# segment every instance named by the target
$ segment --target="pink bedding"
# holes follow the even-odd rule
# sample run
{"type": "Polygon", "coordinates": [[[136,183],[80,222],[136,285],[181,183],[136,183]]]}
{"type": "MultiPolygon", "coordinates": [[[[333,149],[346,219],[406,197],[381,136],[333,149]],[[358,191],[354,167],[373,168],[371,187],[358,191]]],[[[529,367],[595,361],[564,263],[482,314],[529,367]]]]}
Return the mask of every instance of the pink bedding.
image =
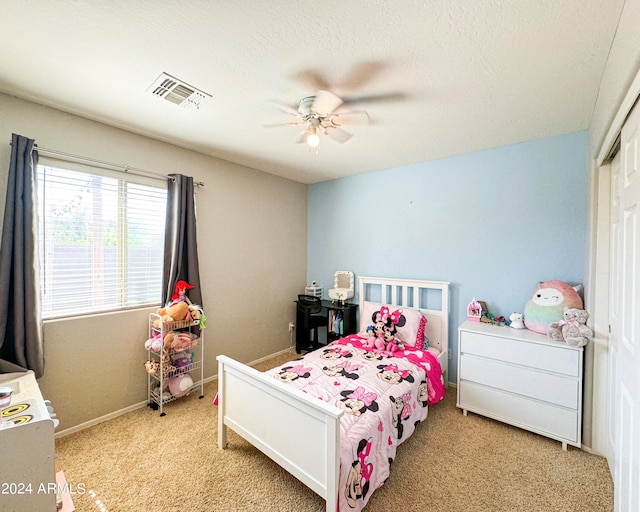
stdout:
{"type": "Polygon", "coordinates": [[[339,505],[340,511],[360,511],[366,504],[374,490],[383,485],[390,473],[390,467],[395,457],[397,447],[413,433],[416,425],[427,417],[428,405],[442,400],[445,391],[441,369],[436,357],[428,351],[408,347],[400,357],[388,357],[382,354],[365,350],[362,342],[366,339],[356,335],[351,335],[267,372],[276,379],[344,410],[341,422],[339,505]]]}

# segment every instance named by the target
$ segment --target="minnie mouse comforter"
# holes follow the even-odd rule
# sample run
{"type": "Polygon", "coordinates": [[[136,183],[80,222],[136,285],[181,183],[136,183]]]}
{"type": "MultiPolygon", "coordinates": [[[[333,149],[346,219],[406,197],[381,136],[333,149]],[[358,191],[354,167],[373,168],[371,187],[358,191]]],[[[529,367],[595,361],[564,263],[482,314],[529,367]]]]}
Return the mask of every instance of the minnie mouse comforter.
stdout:
{"type": "Polygon", "coordinates": [[[398,356],[392,357],[363,348],[365,339],[358,335],[352,335],[333,342],[326,347],[306,354],[300,358],[268,371],[276,379],[344,410],[341,423],[339,511],[360,511],[365,506],[373,491],[384,484],[390,473],[390,466],[395,457],[397,446],[412,434],[417,424],[427,417],[428,406],[443,399],[445,391],[441,369],[436,357],[428,351],[409,347],[398,356]]]}

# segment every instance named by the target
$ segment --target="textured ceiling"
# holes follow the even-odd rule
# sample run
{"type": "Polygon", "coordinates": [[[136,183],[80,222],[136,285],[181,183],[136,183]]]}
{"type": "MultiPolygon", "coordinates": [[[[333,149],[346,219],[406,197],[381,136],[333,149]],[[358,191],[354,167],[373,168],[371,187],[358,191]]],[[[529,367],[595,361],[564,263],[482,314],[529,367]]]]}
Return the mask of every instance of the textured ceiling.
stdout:
{"type": "Polygon", "coordinates": [[[624,0],[444,0],[428,1],[392,0],[303,2],[294,0],[164,1],[6,0],[0,5],[0,91],[308,184],[385,168],[391,168],[588,128],[606,61],[624,0]],[[349,101],[346,108],[367,110],[371,123],[347,127],[353,137],[343,145],[323,136],[317,154],[297,143],[300,127],[264,128],[265,124],[288,121],[288,116],[265,101],[275,99],[292,105],[322,86],[349,101]],[[146,89],[164,71],[213,96],[198,109],[184,109],[151,95],[146,89]]]}

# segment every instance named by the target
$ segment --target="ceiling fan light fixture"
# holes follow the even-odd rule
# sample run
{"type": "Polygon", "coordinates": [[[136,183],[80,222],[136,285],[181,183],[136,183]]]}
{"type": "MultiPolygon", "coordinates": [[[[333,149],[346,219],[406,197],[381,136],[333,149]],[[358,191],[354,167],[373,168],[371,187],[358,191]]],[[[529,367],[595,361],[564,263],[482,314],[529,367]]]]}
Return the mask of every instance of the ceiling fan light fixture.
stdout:
{"type": "Polygon", "coordinates": [[[315,128],[313,128],[308,131],[308,133],[306,137],[306,141],[309,147],[314,148],[316,148],[319,144],[320,140],[315,128]]]}

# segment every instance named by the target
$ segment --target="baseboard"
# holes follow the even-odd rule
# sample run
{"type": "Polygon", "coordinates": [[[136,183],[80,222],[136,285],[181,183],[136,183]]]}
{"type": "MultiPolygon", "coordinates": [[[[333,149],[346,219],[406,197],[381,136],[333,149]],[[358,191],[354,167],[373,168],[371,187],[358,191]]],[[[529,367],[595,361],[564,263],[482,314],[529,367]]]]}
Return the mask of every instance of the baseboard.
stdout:
{"type": "Polygon", "coordinates": [[[55,433],[54,438],[57,439],[80,431],[106,421],[113,419],[117,417],[147,406],[147,400],[141,402],[108,414],[71,427],[55,433]]]}
{"type": "Polygon", "coordinates": [[[289,347],[273,354],[263,357],[257,360],[255,360],[249,363],[245,363],[249,366],[254,366],[252,365],[258,364],[272,358],[292,351],[294,347],[289,347]]]}
{"type": "MultiPolygon", "coordinates": [[[[146,400],[108,414],[88,421],[63,430],[54,434],[54,438],[57,439],[77,432],[128,413],[147,406],[148,402],[146,400]]],[[[272,358],[286,353],[292,351],[291,347],[267,356],[260,358],[247,364],[249,367],[272,358]]],[[[217,380],[218,376],[217,374],[214,375],[203,380],[203,384],[204,384],[217,380]]]]}

